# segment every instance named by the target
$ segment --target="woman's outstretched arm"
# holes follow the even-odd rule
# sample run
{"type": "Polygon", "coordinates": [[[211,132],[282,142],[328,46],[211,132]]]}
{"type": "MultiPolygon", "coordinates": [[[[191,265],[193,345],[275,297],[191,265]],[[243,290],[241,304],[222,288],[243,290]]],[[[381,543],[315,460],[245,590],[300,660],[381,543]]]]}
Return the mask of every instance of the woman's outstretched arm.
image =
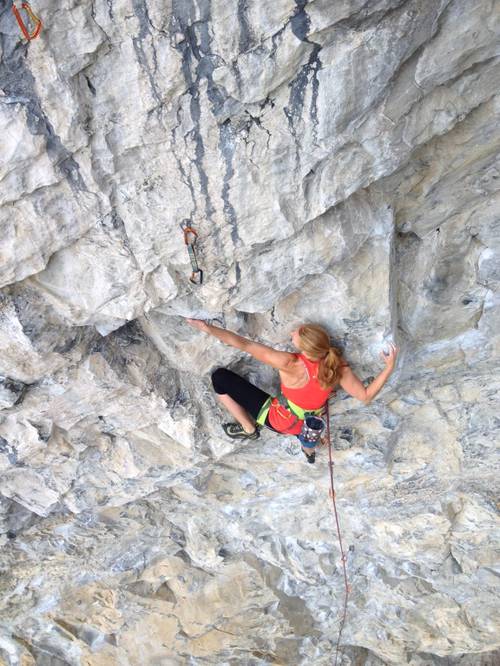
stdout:
{"type": "Polygon", "coordinates": [[[255,359],[282,371],[287,369],[297,361],[293,353],[279,351],[267,346],[248,339],[233,332],[207,323],[201,320],[191,319],[186,320],[191,326],[211,335],[226,344],[241,350],[252,355],[255,359]]]}
{"type": "Polygon", "coordinates": [[[366,387],[365,387],[361,381],[348,366],[343,369],[340,381],[340,386],[350,395],[368,405],[383,387],[394,369],[398,350],[395,346],[391,344],[390,349],[387,355],[382,352],[381,357],[384,361],[385,367],[375,379],[366,387]]]}

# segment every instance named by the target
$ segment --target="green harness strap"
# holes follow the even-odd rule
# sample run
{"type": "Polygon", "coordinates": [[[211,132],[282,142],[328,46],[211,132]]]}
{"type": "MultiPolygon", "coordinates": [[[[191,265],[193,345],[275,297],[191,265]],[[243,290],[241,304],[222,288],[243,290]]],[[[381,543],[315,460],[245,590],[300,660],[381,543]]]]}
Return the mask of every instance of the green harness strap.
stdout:
{"type": "Polygon", "coordinates": [[[264,425],[268,414],[270,409],[271,403],[273,398],[269,397],[264,403],[261,408],[258,414],[256,421],[256,423],[262,426],[264,425]]]}

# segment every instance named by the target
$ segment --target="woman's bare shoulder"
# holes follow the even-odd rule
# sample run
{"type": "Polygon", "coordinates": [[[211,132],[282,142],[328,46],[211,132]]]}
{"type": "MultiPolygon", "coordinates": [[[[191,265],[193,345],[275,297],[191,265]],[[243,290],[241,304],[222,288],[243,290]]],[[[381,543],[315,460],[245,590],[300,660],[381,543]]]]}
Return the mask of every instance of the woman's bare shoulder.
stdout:
{"type": "Polygon", "coordinates": [[[284,382],[287,386],[290,382],[296,381],[300,381],[302,377],[307,375],[307,369],[301,358],[299,354],[293,353],[291,355],[292,357],[289,362],[286,368],[280,369],[280,376],[288,381],[284,382]]]}
{"type": "Polygon", "coordinates": [[[297,372],[302,370],[305,366],[300,357],[299,354],[291,352],[289,362],[286,368],[281,371],[290,374],[297,374],[297,372]]]}

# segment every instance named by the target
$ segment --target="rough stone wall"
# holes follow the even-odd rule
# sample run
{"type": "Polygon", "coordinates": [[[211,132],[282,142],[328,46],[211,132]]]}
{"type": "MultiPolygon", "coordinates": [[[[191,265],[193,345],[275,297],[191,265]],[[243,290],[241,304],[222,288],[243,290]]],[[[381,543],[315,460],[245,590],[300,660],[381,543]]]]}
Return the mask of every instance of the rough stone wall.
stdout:
{"type": "Polygon", "coordinates": [[[1,4],[0,20],[0,664],[8,666],[230,664],[332,664],[342,604],[342,575],[328,496],[328,465],[324,451],[313,468],[293,453],[288,440],[268,433],[252,444],[235,446],[220,434],[221,413],[210,390],[209,371],[229,364],[270,390],[277,377],[252,361],[185,326],[184,316],[206,317],[284,349],[294,323],[311,319],[327,326],[360,377],[377,374],[383,342],[394,338],[402,349],[398,369],[377,401],[366,407],[339,393],[333,405],[337,494],[352,588],[343,640],[345,665],[499,664],[498,393],[500,242],[500,4],[494,0],[103,0],[32,0],[45,25],[40,39],[23,44],[8,1],[1,4]],[[200,288],[188,283],[189,264],[179,223],[189,217],[200,233],[199,254],[206,281],[200,288]]]}

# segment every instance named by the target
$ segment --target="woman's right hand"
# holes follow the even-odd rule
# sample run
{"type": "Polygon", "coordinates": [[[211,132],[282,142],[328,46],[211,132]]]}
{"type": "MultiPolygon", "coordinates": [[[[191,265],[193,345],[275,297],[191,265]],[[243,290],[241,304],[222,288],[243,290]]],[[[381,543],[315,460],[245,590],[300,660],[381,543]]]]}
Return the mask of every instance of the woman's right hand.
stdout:
{"type": "Polygon", "coordinates": [[[387,368],[392,372],[395,366],[397,356],[399,349],[392,343],[390,343],[388,353],[384,350],[381,354],[381,358],[382,358],[387,368]]]}
{"type": "Polygon", "coordinates": [[[209,326],[205,321],[196,319],[187,318],[186,320],[189,325],[203,332],[208,333],[209,333],[209,326]]]}

